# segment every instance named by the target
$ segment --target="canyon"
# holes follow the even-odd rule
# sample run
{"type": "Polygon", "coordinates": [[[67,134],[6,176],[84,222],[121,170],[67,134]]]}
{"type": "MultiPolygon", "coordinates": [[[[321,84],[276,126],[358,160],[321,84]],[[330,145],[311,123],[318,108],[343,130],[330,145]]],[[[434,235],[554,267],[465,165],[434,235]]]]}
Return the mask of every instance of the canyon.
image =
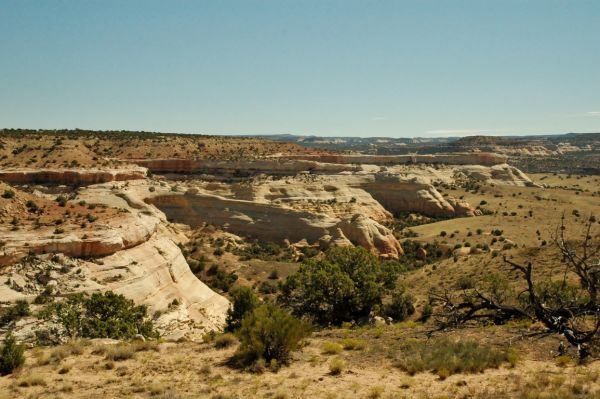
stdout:
{"type": "MultiPolygon", "coordinates": [[[[209,225],[242,241],[271,242],[299,250],[306,246],[322,252],[332,246],[361,246],[383,259],[400,259],[405,251],[389,225],[399,216],[414,214],[437,218],[477,217],[482,212],[466,201],[440,192],[439,187],[479,183],[526,187],[535,185],[524,173],[506,164],[506,156],[488,153],[448,154],[421,156],[388,156],[270,153],[259,159],[130,158],[128,154],[114,158],[87,158],[76,162],[92,163],[85,167],[33,167],[21,164],[4,167],[0,172],[1,189],[17,195],[3,200],[3,223],[0,227],[1,253],[0,296],[7,304],[23,298],[31,302],[50,285],[61,295],[76,292],[114,291],[147,306],[157,316],[155,323],[161,335],[171,339],[200,339],[204,333],[222,328],[229,301],[208,287],[193,274],[180,249],[188,240],[187,231],[209,225]],[[32,202],[40,211],[32,212],[32,202]]],[[[52,147],[52,155],[57,158],[79,145],[71,140],[52,147]]],[[[33,331],[43,327],[23,321],[20,338],[34,340],[33,331]]]]}

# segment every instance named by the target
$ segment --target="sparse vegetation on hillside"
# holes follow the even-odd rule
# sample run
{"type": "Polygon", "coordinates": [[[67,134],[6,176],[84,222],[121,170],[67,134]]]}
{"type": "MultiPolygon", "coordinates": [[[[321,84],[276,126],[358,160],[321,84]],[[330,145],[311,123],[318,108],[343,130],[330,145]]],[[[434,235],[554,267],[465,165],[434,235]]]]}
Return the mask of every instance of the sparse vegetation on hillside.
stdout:
{"type": "Polygon", "coordinates": [[[17,300],[14,305],[2,310],[0,314],[0,327],[4,327],[6,325],[30,314],[30,308],[28,302],[24,300],[17,300]]]}
{"type": "Polygon", "coordinates": [[[284,248],[272,242],[254,242],[246,246],[236,249],[233,253],[239,256],[240,260],[259,259],[269,261],[290,261],[293,259],[290,247],[284,248]]]}
{"type": "Polygon", "coordinates": [[[523,279],[526,288],[519,296],[510,286],[504,276],[490,276],[487,285],[465,290],[460,295],[453,295],[447,290],[434,290],[431,294],[434,301],[441,305],[442,310],[438,315],[438,320],[442,326],[457,326],[473,320],[489,320],[500,324],[512,319],[524,318],[539,321],[551,332],[562,334],[568,342],[579,348],[579,356],[584,359],[590,355],[589,344],[596,348],[599,343],[600,316],[598,292],[600,288],[600,274],[598,270],[600,259],[600,246],[599,237],[593,228],[596,220],[592,215],[584,226],[582,237],[576,241],[568,234],[564,216],[554,235],[554,243],[562,256],[563,270],[561,279],[535,279],[533,262],[523,264],[505,257],[503,261],[523,279]]]}

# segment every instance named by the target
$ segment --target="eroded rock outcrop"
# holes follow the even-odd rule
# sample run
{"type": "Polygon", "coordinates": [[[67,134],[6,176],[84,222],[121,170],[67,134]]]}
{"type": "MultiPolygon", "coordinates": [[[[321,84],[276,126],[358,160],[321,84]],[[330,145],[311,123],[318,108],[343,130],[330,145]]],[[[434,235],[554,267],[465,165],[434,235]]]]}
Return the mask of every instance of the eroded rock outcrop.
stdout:
{"type": "Polygon", "coordinates": [[[404,253],[399,242],[393,236],[387,228],[367,217],[363,215],[357,214],[338,223],[334,231],[338,233],[333,238],[332,245],[340,245],[339,240],[345,238],[354,245],[361,246],[371,251],[387,257],[396,258],[404,253]]]}
{"type": "MultiPolygon", "coordinates": [[[[80,191],[80,197],[102,217],[84,229],[67,218],[59,231],[47,226],[23,225],[18,229],[0,229],[0,239],[4,243],[0,260],[5,266],[0,271],[0,297],[4,301],[23,299],[32,300],[49,286],[53,286],[53,292],[59,296],[74,292],[87,292],[111,290],[122,294],[138,303],[148,305],[151,314],[161,314],[154,322],[163,336],[176,339],[184,336],[199,340],[204,332],[222,328],[229,303],[227,299],[215,293],[193,275],[175,240],[179,241],[183,238],[164,223],[164,215],[153,207],[146,205],[139,196],[150,191],[145,180],[122,182],[118,188],[114,183],[91,186],[80,191]]],[[[20,203],[33,195],[18,192],[8,201],[13,209],[20,209],[20,203]]],[[[44,197],[38,197],[37,204],[47,212],[52,211],[44,197]]],[[[19,334],[33,334],[38,326],[24,328],[19,334]]],[[[71,209],[68,201],[63,207],[50,203],[63,211],[71,209]]],[[[83,207],[75,201],[73,208],[83,207]]],[[[36,337],[26,336],[20,338],[31,339],[36,337]]]]}
{"type": "Polygon", "coordinates": [[[354,155],[340,154],[315,155],[307,154],[285,156],[289,159],[304,160],[311,160],[321,162],[340,164],[361,164],[384,165],[407,164],[417,164],[421,163],[432,164],[465,165],[477,165],[490,166],[498,164],[506,163],[508,158],[506,155],[487,152],[466,152],[464,153],[440,154],[431,155],[427,154],[391,155],[368,155],[358,154],[354,155]]]}
{"type": "Polygon", "coordinates": [[[389,211],[395,214],[411,212],[416,212],[431,216],[448,216],[455,217],[475,215],[475,211],[468,203],[451,198],[447,199],[442,196],[431,184],[425,183],[416,178],[407,181],[398,175],[387,173],[377,173],[371,180],[367,180],[361,183],[361,187],[370,194],[389,211]]]}
{"type": "Polygon", "coordinates": [[[397,258],[402,253],[399,243],[388,229],[366,216],[354,217],[341,219],[322,214],[285,208],[270,204],[226,198],[214,195],[187,192],[187,194],[165,194],[148,198],[147,202],[154,205],[167,215],[170,220],[194,226],[209,222],[235,234],[266,241],[282,243],[286,240],[293,242],[304,240],[310,243],[325,242],[323,236],[332,236],[339,230],[342,234],[330,240],[333,241],[345,238],[354,245],[361,245],[379,255],[397,258]]]}
{"type": "Polygon", "coordinates": [[[117,181],[144,179],[147,171],[143,168],[137,168],[134,166],[127,169],[100,170],[98,169],[36,169],[4,170],[0,171],[0,180],[10,184],[33,184],[56,185],[65,185],[78,186],[117,181]]]}
{"type": "Polygon", "coordinates": [[[527,175],[517,168],[507,164],[500,164],[488,168],[486,167],[477,166],[461,167],[457,172],[462,174],[470,179],[490,183],[508,185],[533,187],[531,186],[537,186],[527,175]]]}
{"type": "Polygon", "coordinates": [[[302,171],[310,171],[316,173],[338,173],[346,171],[355,172],[363,169],[358,165],[345,165],[330,163],[326,163],[309,160],[292,160],[273,157],[268,159],[254,160],[224,161],[225,160],[206,160],[178,159],[174,158],[168,159],[130,159],[129,161],[146,168],[155,173],[209,174],[235,176],[246,176],[260,173],[276,175],[293,175],[302,171]]]}

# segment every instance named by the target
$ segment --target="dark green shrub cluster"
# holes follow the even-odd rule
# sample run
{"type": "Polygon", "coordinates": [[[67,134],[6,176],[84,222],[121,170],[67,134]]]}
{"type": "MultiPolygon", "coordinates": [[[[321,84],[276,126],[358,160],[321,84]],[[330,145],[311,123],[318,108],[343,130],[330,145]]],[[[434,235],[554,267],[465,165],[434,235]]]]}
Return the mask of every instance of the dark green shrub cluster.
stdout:
{"type": "Polygon", "coordinates": [[[258,290],[260,293],[265,295],[272,294],[276,293],[278,290],[278,286],[276,283],[269,281],[262,281],[258,286],[258,290]]]}
{"type": "Polygon", "coordinates": [[[391,298],[391,302],[385,305],[384,309],[385,315],[390,317],[396,321],[403,321],[415,312],[414,303],[413,305],[414,300],[413,296],[402,286],[398,286],[392,293],[391,298]]]}
{"type": "MultiPolygon", "coordinates": [[[[404,252],[401,260],[408,268],[413,269],[423,266],[425,264],[430,264],[446,258],[450,256],[450,252],[448,250],[444,250],[437,241],[430,243],[425,243],[425,244],[412,240],[403,240],[402,245],[404,252]],[[425,250],[426,257],[422,258],[419,253],[421,249],[425,250]]],[[[446,232],[442,232],[444,237],[447,233],[446,232]]]]}
{"type": "Polygon", "coordinates": [[[246,314],[250,313],[259,306],[259,299],[251,288],[247,287],[238,287],[230,292],[230,297],[231,305],[227,313],[225,332],[232,332],[237,331],[241,325],[243,319],[246,314]]]}
{"type": "Polygon", "coordinates": [[[229,273],[220,269],[219,269],[218,265],[214,264],[208,269],[206,273],[209,277],[205,282],[211,288],[220,290],[224,292],[228,292],[232,285],[237,281],[238,277],[235,273],[229,273]]]}
{"type": "Polygon", "coordinates": [[[246,314],[236,335],[241,342],[235,357],[242,365],[250,365],[257,362],[264,362],[270,364],[288,364],[291,352],[300,348],[301,342],[309,333],[309,326],[277,306],[270,304],[265,304],[256,308],[251,312],[246,314]]]}
{"type": "Polygon", "coordinates": [[[288,248],[284,248],[272,242],[255,242],[242,248],[235,249],[233,253],[241,258],[239,260],[261,259],[267,261],[288,261],[292,260],[292,251],[288,248]]]}
{"type": "Polygon", "coordinates": [[[126,339],[133,338],[137,333],[146,337],[153,338],[158,336],[151,321],[147,315],[147,306],[137,304],[121,295],[109,291],[104,293],[95,293],[90,296],[81,293],[69,295],[62,301],[49,304],[41,313],[41,317],[57,322],[63,326],[70,337],[101,338],[126,339]]]}
{"type": "Polygon", "coordinates": [[[393,288],[398,275],[402,268],[397,262],[381,262],[373,255],[365,249],[358,247],[330,248],[323,259],[316,260],[312,259],[304,262],[296,272],[288,277],[281,287],[280,303],[292,310],[293,314],[300,316],[309,316],[317,323],[323,325],[331,323],[337,325],[343,322],[356,320],[368,316],[376,305],[381,305],[383,296],[393,288]]]}
{"type": "Polygon", "coordinates": [[[1,198],[10,199],[14,198],[15,194],[15,192],[14,191],[10,189],[6,189],[3,193],[1,198]]]}
{"type": "Polygon", "coordinates": [[[3,345],[0,351],[0,375],[4,376],[12,373],[16,369],[24,364],[25,360],[24,351],[24,346],[17,344],[15,339],[13,335],[9,333],[6,337],[3,345]]]}
{"type": "Polygon", "coordinates": [[[3,310],[3,311],[0,315],[0,326],[4,326],[23,317],[30,315],[30,310],[28,302],[24,300],[17,300],[14,305],[3,310]]]}
{"type": "Polygon", "coordinates": [[[431,371],[443,378],[453,374],[462,373],[478,373],[490,368],[498,368],[503,362],[516,363],[516,357],[513,352],[500,350],[474,341],[453,341],[446,338],[442,338],[425,341],[415,341],[405,344],[396,363],[397,367],[412,375],[420,372],[431,371]]]}

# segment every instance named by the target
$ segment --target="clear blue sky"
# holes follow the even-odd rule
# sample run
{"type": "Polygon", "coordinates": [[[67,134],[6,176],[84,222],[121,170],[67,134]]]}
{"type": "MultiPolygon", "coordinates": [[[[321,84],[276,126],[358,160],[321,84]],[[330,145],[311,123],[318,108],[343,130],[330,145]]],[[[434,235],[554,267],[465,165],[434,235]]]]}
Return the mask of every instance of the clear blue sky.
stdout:
{"type": "Polygon", "coordinates": [[[470,0],[359,1],[347,0],[198,1],[106,0],[100,1],[0,0],[0,127],[117,129],[222,134],[282,133],[363,136],[439,136],[444,135],[546,133],[600,131],[600,0],[470,0]]]}

